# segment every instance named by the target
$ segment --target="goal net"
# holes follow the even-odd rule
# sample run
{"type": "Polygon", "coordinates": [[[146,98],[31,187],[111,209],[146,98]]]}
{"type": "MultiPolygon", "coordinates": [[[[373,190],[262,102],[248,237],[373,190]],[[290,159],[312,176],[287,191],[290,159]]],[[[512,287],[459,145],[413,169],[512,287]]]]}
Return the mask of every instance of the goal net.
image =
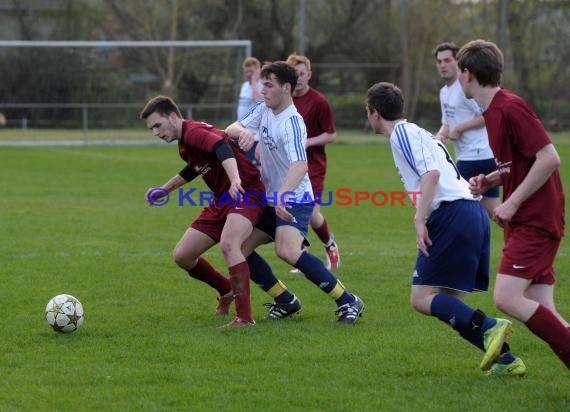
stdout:
{"type": "Polygon", "coordinates": [[[62,141],[93,144],[102,141],[136,140],[148,139],[148,131],[143,135],[144,124],[137,118],[146,100],[160,94],[171,96],[176,100],[185,116],[209,122],[222,128],[235,119],[235,108],[242,80],[241,61],[251,54],[251,42],[247,40],[223,41],[0,41],[0,143],[13,144],[24,141],[62,141]]]}

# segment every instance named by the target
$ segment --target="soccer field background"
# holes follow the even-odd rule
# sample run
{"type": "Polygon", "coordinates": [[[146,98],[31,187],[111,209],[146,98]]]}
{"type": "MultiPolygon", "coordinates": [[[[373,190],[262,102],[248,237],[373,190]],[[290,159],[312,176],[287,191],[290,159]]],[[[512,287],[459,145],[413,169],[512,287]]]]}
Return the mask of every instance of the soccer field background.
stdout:
{"type": "MultiPolygon", "coordinates": [[[[355,326],[335,324],[334,303],[301,275],[287,273],[290,268],[275,257],[271,244],[260,249],[282,281],[300,298],[304,307],[299,317],[276,322],[264,319],[268,296],[252,284],[252,303],[257,326],[235,330],[219,329],[232,318],[214,318],[215,291],[189,277],[173,263],[170,251],[200,208],[186,204],[178,207],[175,195],[165,207],[148,207],[143,198],[147,189],[161,184],[184,167],[174,144],[136,147],[0,147],[0,234],[0,301],[5,310],[0,318],[0,411],[299,411],[561,411],[570,409],[564,402],[570,389],[567,370],[547,346],[516,320],[511,347],[529,368],[525,379],[489,379],[477,368],[483,355],[436,319],[418,314],[409,307],[411,273],[416,253],[412,206],[375,206],[367,201],[359,205],[322,207],[338,242],[343,262],[337,276],[366,303],[364,315],[355,326]],[[49,328],[42,314],[51,296],[66,292],[80,299],[85,309],[85,324],[71,335],[58,334],[49,328]]],[[[339,131],[339,144],[328,145],[329,167],[326,190],[345,188],[355,191],[402,191],[385,136],[339,131]]],[[[568,239],[564,239],[555,264],[559,277],[555,294],[560,313],[570,318],[570,271],[568,239]]],[[[552,136],[563,162],[560,169],[566,190],[570,190],[570,135],[560,134],[552,136]]],[[[470,295],[466,302],[498,317],[490,292],[470,295]]],[[[493,224],[491,272],[496,273],[502,247],[502,231],[493,224]]],[[[209,260],[223,272],[227,272],[218,246],[206,253],[209,260]]],[[[312,252],[323,258],[323,248],[311,232],[312,252]]],[[[201,180],[184,186],[205,189],[201,180]]],[[[147,131],[140,139],[151,138],[147,131]]]]}

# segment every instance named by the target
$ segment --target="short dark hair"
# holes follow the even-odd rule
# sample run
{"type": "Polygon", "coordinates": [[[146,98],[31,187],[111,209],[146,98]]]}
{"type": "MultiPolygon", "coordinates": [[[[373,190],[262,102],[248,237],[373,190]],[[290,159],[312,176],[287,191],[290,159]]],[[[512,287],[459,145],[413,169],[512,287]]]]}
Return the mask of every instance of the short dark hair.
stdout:
{"type": "Polygon", "coordinates": [[[449,42],[443,42],[436,46],[434,50],[433,54],[437,59],[437,55],[440,51],[441,52],[448,50],[451,51],[453,58],[456,58],[456,56],[459,50],[459,48],[455,43],[449,42]]]}
{"type": "Polygon", "coordinates": [[[148,118],[152,113],[157,113],[162,116],[168,117],[172,113],[176,113],[178,117],[182,118],[181,112],[176,104],[170,97],[164,96],[157,96],[147,102],[140,115],[140,119],[144,120],[148,118]]]}
{"type": "Polygon", "coordinates": [[[374,109],[386,120],[393,120],[402,119],[405,117],[404,106],[404,99],[401,90],[394,84],[386,82],[379,82],[369,88],[367,94],[367,105],[369,109],[374,109]]]}
{"type": "Polygon", "coordinates": [[[478,39],[469,42],[461,47],[457,55],[458,68],[462,71],[466,69],[473,74],[481,86],[489,86],[494,87],[500,85],[504,64],[504,58],[502,52],[494,42],[478,39]]]}
{"type": "Polygon", "coordinates": [[[284,61],[275,61],[277,62],[267,63],[262,67],[260,74],[260,78],[269,78],[271,74],[274,74],[280,85],[288,83],[291,85],[291,90],[293,91],[297,85],[298,76],[294,68],[289,64],[284,61]]]}

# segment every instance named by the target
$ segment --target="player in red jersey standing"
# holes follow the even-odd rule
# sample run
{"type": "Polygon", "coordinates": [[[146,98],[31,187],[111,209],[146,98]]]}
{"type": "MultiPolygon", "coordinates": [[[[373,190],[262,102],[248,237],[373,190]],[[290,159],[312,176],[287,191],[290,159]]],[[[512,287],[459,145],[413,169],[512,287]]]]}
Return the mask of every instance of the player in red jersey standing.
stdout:
{"type": "Polygon", "coordinates": [[[471,193],[478,195],[495,186],[503,185],[503,204],[493,209],[493,219],[504,228],[505,245],[494,289],[494,300],[500,310],[524,323],[532,332],[547,343],[566,366],[570,370],[570,331],[568,323],[557,311],[554,302],[554,284],[556,279],[553,264],[564,230],[564,193],[558,169],[560,158],[538,117],[523,99],[500,86],[504,58],[501,51],[494,43],[482,40],[474,40],[464,45],[456,55],[460,72],[459,80],[467,98],[474,98],[482,108],[490,144],[497,162],[498,170],[488,175],[480,175],[470,179],[471,193]]]}
{"type": "MultiPolygon", "coordinates": [[[[304,55],[290,54],[286,62],[294,67],[298,76],[298,82],[293,94],[293,103],[303,118],[307,129],[307,143],[306,148],[308,160],[308,172],[315,197],[319,199],[324,190],[324,182],[326,174],[327,160],[325,149],[326,144],[334,142],[336,138],[336,132],[332,110],[325,96],[308,85],[312,74],[310,60],[304,55]]],[[[313,230],[325,246],[327,261],[326,268],[334,271],[339,267],[341,262],[338,248],[333,235],[329,230],[327,222],[320,210],[320,204],[316,201],[311,218],[310,224],[313,230]]]]}
{"type": "MultiPolygon", "coordinates": [[[[262,195],[265,191],[258,169],[252,165],[240,148],[223,132],[204,122],[183,119],[179,109],[170,97],[158,96],[147,103],[140,116],[154,135],[168,143],[178,141],[179,156],[188,164],[183,170],[160,187],[149,189],[145,196],[150,205],[200,175],[214,194],[213,202],[199,214],[176,245],[173,254],[176,264],[188,272],[190,276],[206,283],[218,291],[220,300],[215,315],[226,315],[232,302],[235,298],[237,318],[227,326],[236,327],[254,324],[250,300],[250,269],[241,251],[242,243],[252,232],[263,211],[262,195]],[[228,266],[230,276],[229,280],[213,268],[201,255],[218,242],[228,266]]],[[[241,147],[247,149],[254,142],[250,141],[239,141],[241,147]]]]}

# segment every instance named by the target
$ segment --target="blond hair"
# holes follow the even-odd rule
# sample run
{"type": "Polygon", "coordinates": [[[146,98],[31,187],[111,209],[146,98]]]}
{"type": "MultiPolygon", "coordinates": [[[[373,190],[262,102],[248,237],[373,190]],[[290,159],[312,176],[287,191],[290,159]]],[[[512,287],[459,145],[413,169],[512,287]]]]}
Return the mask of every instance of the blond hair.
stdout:
{"type": "Polygon", "coordinates": [[[309,72],[310,70],[311,72],[311,62],[306,56],[293,53],[288,56],[286,62],[294,67],[300,64],[304,64],[309,72]]]}
{"type": "Polygon", "coordinates": [[[253,57],[246,57],[242,63],[242,68],[243,68],[251,66],[255,66],[255,68],[259,69],[261,68],[261,64],[259,60],[257,58],[253,57]]]}

